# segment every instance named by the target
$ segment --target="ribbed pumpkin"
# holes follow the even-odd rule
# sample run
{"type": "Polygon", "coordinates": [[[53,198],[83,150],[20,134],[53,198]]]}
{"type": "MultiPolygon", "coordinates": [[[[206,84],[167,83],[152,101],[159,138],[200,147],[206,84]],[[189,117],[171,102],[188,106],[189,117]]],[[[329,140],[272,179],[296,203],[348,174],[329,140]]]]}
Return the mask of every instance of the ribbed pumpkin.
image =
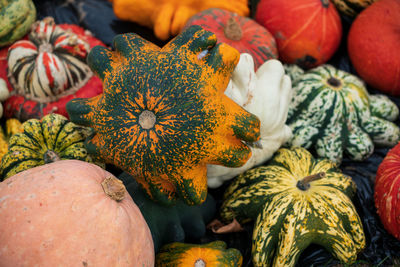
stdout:
{"type": "Polygon", "coordinates": [[[146,1],[140,0],[112,0],[114,13],[119,19],[132,21],[144,26],[146,26],[154,29],[154,33],[156,37],[162,40],[165,40],[180,33],[188,19],[200,11],[213,7],[228,10],[244,16],[250,15],[249,14],[248,0],[237,0],[233,1],[223,0],[150,0],[146,1]]]}
{"type": "Polygon", "coordinates": [[[32,24],[36,19],[36,9],[32,1],[33,0],[2,0],[0,3],[0,46],[4,46],[12,43],[18,40],[24,36],[29,30],[32,24]]]}
{"type": "Polygon", "coordinates": [[[328,61],[336,51],[339,46],[342,35],[342,27],[340,17],[334,5],[328,0],[260,0],[257,6],[255,18],[257,22],[266,28],[275,38],[279,53],[279,57],[284,63],[297,64],[305,68],[310,68],[318,66],[328,61]]]}
{"type": "Polygon", "coordinates": [[[14,134],[15,134],[23,132],[23,128],[21,122],[16,119],[8,119],[5,123],[5,132],[0,126],[0,160],[1,160],[3,156],[7,153],[8,149],[9,138],[14,134]]]}
{"type": "Polygon", "coordinates": [[[220,216],[227,222],[235,218],[241,223],[252,220],[256,220],[253,234],[252,257],[255,266],[294,266],[302,251],[312,243],[321,245],[343,262],[352,263],[357,257],[357,253],[365,247],[365,239],[361,221],[350,199],[354,195],[356,187],[351,178],[340,173],[335,164],[327,159],[314,159],[310,153],[302,147],[293,149],[280,149],[267,166],[262,166],[248,171],[238,177],[226,190],[220,216]]]}
{"type": "Polygon", "coordinates": [[[156,256],[156,267],[202,267],[206,266],[215,267],[238,267],[242,266],[242,254],[235,248],[227,249],[226,243],[222,241],[215,241],[210,243],[201,245],[199,244],[172,243],[164,246],[156,256]]]}
{"type": "Polygon", "coordinates": [[[351,159],[360,161],[368,157],[372,154],[375,144],[386,146],[393,146],[400,138],[400,130],[394,123],[387,121],[397,119],[399,112],[397,106],[386,97],[382,96],[370,97],[363,82],[357,77],[328,65],[324,65],[317,68],[310,70],[296,80],[293,86],[293,95],[289,111],[287,123],[293,131],[293,138],[290,142],[291,145],[309,148],[314,147],[319,157],[325,157],[340,164],[344,151],[351,159]]]}
{"type": "Polygon", "coordinates": [[[23,132],[12,135],[9,141],[9,146],[8,151],[4,156],[1,163],[0,168],[2,178],[5,179],[20,172],[34,167],[64,159],[76,159],[89,162],[93,162],[92,158],[88,155],[84,146],[84,142],[91,132],[90,129],[76,125],[68,121],[64,116],[57,114],[48,114],[40,120],[32,119],[27,121],[22,124],[23,132]]]}
{"type": "Polygon", "coordinates": [[[149,227],[153,238],[154,247],[156,254],[163,245],[174,242],[184,242],[185,239],[193,239],[197,240],[203,237],[206,233],[206,224],[209,223],[214,216],[216,211],[216,203],[212,196],[208,194],[205,202],[200,205],[192,206],[187,205],[180,200],[177,200],[176,204],[171,206],[166,206],[155,202],[150,199],[136,181],[128,174],[124,172],[118,178],[122,180],[127,190],[135,203],[139,208],[149,227]]]}
{"type": "Polygon", "coordinates": [[[29,35],[29,40],[21,40],[15,43],[5,51],[0,52],[0,59],[8,50],[7,59],[0,63],[0,77],[6,79],[8,75],[9,87],[13,94],[5,103],[5,117],[16,117],[23,121],[32,118],[40,118],[49,113],[54,112],[67,116],[65,105],[68,101],[76,97],[92,97],[102,92],[101,81],[93,75],[86,63],[86,57],[93,45],[103,45],[82,28],[74,25],[55,25],[53,18],[48,17],[40,21],[35,22],[29,35]]]}
{"type": "Polygon", "coordinates": [[[189,204],[200,204],[206,199],[207,190],[206,164],[210,163],[228,166],[242,166],[251,155],[251,151],[241,140],[252,142],[259,138],[260,122],[257,117],[247,112],[223,94],[239,58],[239,52],[226,44],[216,45],[216,36],[196,25],[189,28],[161,49],[135,34],[125,34],[115,37],[114,42],[115,52],[101,47],[93,48],[88,57],[88,64],[104,82],[104,94],[90,99],[75,99],[67,104],[67,109],[72,121],[93,128],[96,133],[86,144],[89,152],[99,155],[107,162],[114,164],[132,175],[145,189],[152,198],[168,205],[179,197],[189,204]]]}
{"type": "Polygon", "coordinates": [[[28,266],[75,266],[88,267],[92,266],[117,267],[153,267],[155,255],[150,231],[140,211],[129,195],[121,182],[110,173],[93,164],[78,160],[64,160],[33,168],[17,174],[0,183],[0,228],[0,266],[5,267],[28,266]]]}
{"type": "Polygon", "coordinates": [[[377,1],[378,0],[331,0],[332,2],[336,7],[339,12],[345,15],[352,17],[354,17],[364,9],[373,3],[377,1]]]}
{"type": "Polygon", "coordinates": [[[248,53],[253,57],[256,69],[269,59],[278,59],[278,51],[274,37],[262,26],[250,18],[244,17],[232,12],[225,10],[216,8],[212,8],[203,11],[191,17],[185,26],[198,25],[209,31],[215,33],[219,42],[226,43],[237,49],[241,53],[248,53]]]}
{"type": "Polygon", "coordinates": [[[400,144],[398,144],[391,150],[390,150],[379,167],[376,176],[374,194],[376,208],[382,222],[386,230],[391,234],[400,240],[400,144]]]}

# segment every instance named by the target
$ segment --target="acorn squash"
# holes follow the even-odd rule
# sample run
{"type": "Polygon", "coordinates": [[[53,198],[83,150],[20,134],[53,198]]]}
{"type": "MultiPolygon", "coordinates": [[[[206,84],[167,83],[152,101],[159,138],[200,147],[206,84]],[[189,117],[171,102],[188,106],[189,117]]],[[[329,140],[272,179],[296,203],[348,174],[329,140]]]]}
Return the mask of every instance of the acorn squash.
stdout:
{"type": "Polygon", "coordinates": [[[292,149],[280,149],[268,165],[255,168],[246,172],[238,177],[226,190],[220,216],[227,222],[235,219],[240,223],[256,220],[253,234],[252,257],[255,266],[294,266],[302,251],[312,243],[318,244],[324,247],[341,261],[349,263],[354,262],[357,257],[357,253],[365,247],[365,238],[361,221],[350,198],[354,196],[357,187],[351,178],[341,173],[333,162],[326,159],[314,159],[311,154],[305,148],[296,148],[292,149]]]}
{"type": "Polygon", "coordinates": [[[164,246],[156,256],[156,267],[202,267],[206,266],[215,267],[240,267],[243,261],[241,253],[235,248],[227,249],[226,243],[222,241],[216,241],[206,244],[198,244],[172,243],[164,246]]]}
{"type": "Polygon", "coordinates": [[[29,30],[32,24],[36,19],[36,10],[35,6],[31,0],[2,0],[0,3],[0,47],[10,44],[18,40],[24,36],[29,30]]]}
{"type": "MultiPolygon", "coordinates": [[[[84,146],[84,141],[91,133],[90,129],[76,125],[68,121],[64,116],[57,114],[48,114],[40,120],[32,119],[27,121],[22,124],[23,132],[12,135],[9,141],[9,146],[8,151],[4,156],[1,163],[0,168],[1,175],[4,180],[15,174],[34,167],[64,159],[76,159],[89,162],[93,162],[92,157],[87,152],[84,146]]],[[[97,164],[104,167],[104,164],[99,163],[97,164]]]]}
{"type": "Polygon", "coordinates": [[[392,120],[398,117],[399,111],[395,104],[385,97],[370,97],[362,80],[355,76],[335,68],[330,65],[324,65],[308,71],[296,80],[293,86],[293,95],[289,110],[287,123],[293,131],[293,138],[289,141],[290,145],[308,148],[314,147],[319,157],[325,157],[340,164],[344,151],[353,160],[361,161],[372,154],[374,147],[373,143],[384,146],[393,146],[400,140],[400,128],[388,120],[392,120]]]}
{"type": "Polygon", "coordinates": [[[237,167],[243,165],[251,155],[251,151],[241,140],[251,142],[258,141],[260,122],[256,116],[249,113],[224,95],[232,73],[239,59],[239,52],[226,44],[216,44],[216,36],[196,25],[189,28],[161,49],[135,34],[118,35],[114,41],[115,52],[101,47],[93,48],[88,57],[88,64],[103,81],[104,93],[91,99],[74,99],[67,104],[67,110],[73,122],[91,127],[95,130],[95,134],[86,144],[89,152],[95,154],[132,175],[154,200],[170,205],[179,197],[189,204],[200,204],[207,198],[207,164],[221,164],[226,166],[237,167]]]}

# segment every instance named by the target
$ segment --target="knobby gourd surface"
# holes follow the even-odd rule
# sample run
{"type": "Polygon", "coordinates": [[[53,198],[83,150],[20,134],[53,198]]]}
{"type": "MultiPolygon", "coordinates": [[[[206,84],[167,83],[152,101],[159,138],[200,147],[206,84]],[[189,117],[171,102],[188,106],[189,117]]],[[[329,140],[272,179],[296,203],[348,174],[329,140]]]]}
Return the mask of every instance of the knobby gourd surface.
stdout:
{"type": "Polygon", "coordinates": [[[66,106],[72,122],[92,127],[96,133],[86,144],[88,151],[99,155],[107,162],[114,164],[132,175],[153,199],[169,204],[179,197],[189,204],[200,204],[205,200],[207,191],[206,164],[210,163],[228,166],[242,166],[251,155],[251,151],[241,140],[252,142],[258,140],[260,123],[257,117],[247,112],[223,94],[233,70],[239,59],[239,52],[226,44],[216,44],[216,36],[198,26],[192,26],[161,49],[135,34],[118,35],[114,40],[115,52],[101,47],[93,48],[88,57],[88,63],[91,68],[103,81],[104,94],[90,99],[78,99],[70,101],[66,106]]]}
{"type": "Polygon", "coordinates": [[[358,252],[365,247],[365,238],[361,221],[350,199],[354,195],[356,187],[351,178],[341,173],[333,162],[326,159],[314,159],[311,154],[305,148],[280,149],[268,165],[252,169],[239,176],[227,189],[221,211],[221,217],[227,222],[235,219],[241,223],[256,219],[253,235],[252,255],[255,266],[294,266],[302,251],[312,243],[318,244],[324,247],[341,261],[350,263],[355,261],[358,252]]]}

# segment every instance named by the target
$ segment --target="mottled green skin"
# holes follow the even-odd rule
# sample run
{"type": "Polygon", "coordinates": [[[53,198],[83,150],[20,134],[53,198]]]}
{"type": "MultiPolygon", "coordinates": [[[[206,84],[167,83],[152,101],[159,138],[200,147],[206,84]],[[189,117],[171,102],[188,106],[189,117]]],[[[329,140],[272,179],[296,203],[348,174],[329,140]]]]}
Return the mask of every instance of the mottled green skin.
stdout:
{"type": "Polygon", "coordinates": [[[288,145],[310,148],[314,147],[319,156],[327,158],[337,163],[341,162],[344,151],[351,159],[361,161],[373,154],[374,144],[389,146],[395,145],[400,140],[400,129],[393,123],[387,120],[397,119],[398,113],[397,106],[387,98],[376,96],[370,97],[363,82],[355,76],[328,65],[324,65],[308,71],[294,80],[293,87],[293,94],[289,110],[287,122],[293,132],[293,136],[288,145]],[[333,85],[328,81],[333,78],[337,80],[339,85],[333,85]]]}
{"type": "Polygon", "coordinates": [[[32,24],[36,19],[36,9],[32,1],[33,0],[0,0],[0,46],[8,45],[22,38],[29,31],[32,24]]]}
{"type": "MultiPolygon", "coordinates": [[[[2,159],[0,167],[1,177],[5,179],[25,170],[49,163],[55,160],[71,159],[75,159],[93,163],[92,157],[88,154],[84,144],[85,139],[89,136],[91,132],[88,128],[79,126],[69,121],[62,115],[52,113],[43,117],[40,121],[36,119],[30,119],[22,124],[24,132],[12,135],[9,141],[9,146],[8,151],[2,159]],[[48,151],[53,151],[58,159],[48,157],[48,151]]],[[[104,167],[104,164],[95,162],[97,164],[104,167]]]]}
{"type": "Polygon", "coordinates": [[[208,194],[207,199],[200,205],[194,206],[190,206],[184,203],[180,200],[177,200],[176,204],[172,206],[165,206],[155,202],[150,199],[136,181],[128,174],[124,172],[118,178],[122,180],[127,190],[136,204],[139,208],[148,225],[152,235],[155,252],[157,253],[161,247],[163,245],[174,242],[183,242],[185,238],[194,239],[199,239],[205,235],[206,229],[206,224],[210,222],[214,217],[216,210],[216,203],[212,196],[208,194]]]}
{"type": "Polygon", "coordinates": [[[224,44],[216,44],[215,34],[202,30],[199,26],[192,26],[161,49],[135,34],[126,34],[115,37],[114,42],[115,52],[101,47],[94,47],[88,57],[88,63],[91,68],[103,81],[104,93],[96,98],[88,99],[74,99],[67,104],[67,110],[73,122],[92,127],[96,133],[86,144],[89,152],[99,155],[107,162],[114,164],[132,175],[143,186],[150,198],[165,204],[171,204],[179,197],[189,204],[200,204],[206,199],[207,191],[206,164],[211,163],[234,167],[243,165],[250,155],[251,150],[239,140],[253,141],[259,139],[259,121],[257,117],[247,112],[223,94],[239,56],[238,52],[224,44]],[[140,123],[140,115],[145,111],[151,111],[156,117],[154,125],[147,129],[140,123]],[[197,55],[207,49],[211,50],[204,58],[198,59],[197,55]]]}
{"type": "MultiPolygon", "coordinates": [[[[203,266],[217,267],[240,267],[242,264],[242,256],[239,250],[232,248],[228,250],[225,242],[219,240],[210,243],[204,244],[171,243],[162,247],[160,251],[156,256],[156,266],[161,267],[195,267],[196,260],[202,260],[206,264],[203,266]],[[204,249],[203,256],[196,259],[197,252],[191,252],[189,251],[197,248],[204,249]]],[[[197,265],[202,266],[204,265],[197,265]]]]}
{"type": "Polygon", "coordinates": [[[240,175],[226,190],[220,216],[226,223],[235,219],[242,223],[255,220],[252,250],[253,262],[255,266],[294,266],[304,249],[312,243],[318,244],[324,247],[336,257],[345,262],[352,263],[357,257],[357,253],[365,247],[365,238],[361,221],[350,199],[354,195],[356,188],[355,184],[350,177],[341,174],[334,163],[326,159],[314,159],[311,154],[305,148],[280,149],[268,165],[255,168],[240,175]],[[325,173],[325,177],[309,183],[310,187],[306,190],[301,190],[296,184],[305,177],[323,172],[325,173]]]}

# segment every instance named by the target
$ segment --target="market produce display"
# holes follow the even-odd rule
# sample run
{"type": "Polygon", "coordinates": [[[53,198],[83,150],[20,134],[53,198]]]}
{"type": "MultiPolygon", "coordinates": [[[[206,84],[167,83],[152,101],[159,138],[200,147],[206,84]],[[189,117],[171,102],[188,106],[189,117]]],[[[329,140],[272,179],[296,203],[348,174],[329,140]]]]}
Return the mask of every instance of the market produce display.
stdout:
{"type": "Polygon", "coordinates": [[[400,118],[398,43],[399,2],[395,0],[183,0],[0,0],[0,99],[4,108],[4,116],[0,118],[0,158],[4,155],[0,170],[8,163],[0,185],[0,266],[192,266],[196,267],[213,266],[396,266],[400,264],[399,205],[400,196],[398,155],[400,118]],[[291,146],[297,141],[310,150],[291,146]]]}
{"type": "Polygon", "coordinates": [[[258,141],[260,120],[255,116],[247,112],[223,94],[232,72],[239,59],[239,52],[226,44],[217,44],[215,35],[194,25],[167,44],[161,49],[134,34],[119,35],[114,39],[115,52],[101,47],[94,48],[89,55],[88,60],[89,65],[104,82],[104,94],[91,99],[75,99],[67,104],[67,109],[72,121],[93,128],[96,133],[86,144],[89,152],[101,156],[106,162],[114,164],[132,175],[143,187],[152,199],[169,205],[179,198],[192,205],[201,204],[206,199],[207,191],[206,163],[213,163],[233,167],[238,167],[244,164],[251,155],[251,151],[241,140],[252,142],[258,141]]]}
{"type": "Polygon", "coordinates": [[[308,71],[295,80],[293,87],[293,95],[289,110],[287,123],[293,131],[293,137],[289,143],[294,146],[301,146],[307,148],[314,147],[318,155],[329,159],[340,164],[345,152],[352,160],[362,160],[373,154],[374,144],[389,146],[395,145],[400,139],[400,130],[397,125],[389,121],[398,118],[399,110],[395,104],[386,97],[370,97],[362,80],[355,76],[340,70],[330,65],[324,65],[308,71]]]}
{"type": "Polygon", "coordinates": [[[253,235],[252,257],[255,266],[294,266],[302,251],[311,243],[316,243],[324,247],[343,262],[352,263],[357,259],[357,253],[365,247],[365,238],[362,225],[358,215],[350,199],[354,196],[356,188],[350,177],[341,174],[334,163],[325,159],[314,159],[310,153],[304,148],[296,148],[291,150],[281,149],[267,165],[250,170],[239,176],[228,188],[224,196],[224,202],[221,209],[221,216],[227,223],[235,219],[241,222],[256,220],[253,235]]]}
{"type": "Polygon", "coordinates": [[[15,175],[0,184],[0,194],[2,198],[0,204],[0,226],[2,230],[0,234],[0,265],[6,267],[25,266],[127,266],[154,266],[154,251],[150,231],[139,209],[130,197],[122,183],[110,173],[93,164],[77,160],[63,160],[30,169],[15,175]]]}
{"type": "Polygon", "coordinates": [[[164,246],[156,256],[156,267],[185,267],[190,266],[199,267],[203,266],[228,267],[240,267],[242,264],[242,256],[237,249],[227,249],[227,245],[222,241],[216,241],[202,245],[196,244],[172,243],[164,246]]]}
{"type": "Polygon", "coordinates": [[[11,94],[4,104],[6,118],[16,117],[23,121],[32,118],[39,119],[45,115],[54,112],[66,116],[65,104],[70,100],[76,97],[91,97],[102,93],[102,85],[100,79],[94,76],[85,61],[90,49],[94,46],[103,44],[82,28],[75,25],[56,25],[52,17],[48,17],[33,24],[27,39],[18,41],[0,51],[0,77],[7,80],[11,94]]]}
{"type": "Polygon", "coordinates": [[[342,35],[342,24],[338,13],[333,4],[328,0],[294,0],[290,1],[274,0],[261,0],[257,6],[255,18],[257,22],[266,28],[274,36],[277,43],[279,54],[279,58],[285,63],[293,63],[305,68],[311,68],[322,64],[326,62],[331,58],[338,48],[342,35]]]}
{"type": "Polygon", "coordinates": [[[31,0],[2,0],[0,3],[0,47],[3,46],[8,45],[18,40],[24,36],[29,30],[32,24],[36,19],[36,10],[35,6],[31,0]]]}
{"type": "Polygon", "coordinates": [[[198,13],[189,19],[184,28],[186,28],[192,25],[199,25],[204,29],[213,32],[217,37],[218,42],[227,43],[236,49],[241,53],[248,53],[253,57],[256,71],[266,60],[278,58],[278,51],[274,37],[263,27],[253,20],[247,17],[237,15],[236,13],[221,9],[215,8],[211,8],[198,13]]]}
{"type": "Polygon", "coordinates": [[[221,186],[224,182],[233,178],[251,168],[266,162],[292,135],[291,130],[285,123],[287,118],[291,94],[291,86],[289,77],[285,73],[282,64],[277,60],[270,60],[266,62],[255,72],[253,60],[251,55],[245,53],[241,55],[240,60],[234,71],[230,82],[224,93],[249,112],[257,116],[260,120],[260,138],[257,142],[247,143],[252,151],[252,155],[242,167],[231,168],[218,165],[208,165],[207,169],[208,187],[213,188],[221,186]]]}
{"type": "MultiPolygon", "coordinates": [[[[79,126],[67,120],[64,116],[57,114],[48,114],[40,120],[34,119],[30,119],[22,124],[23,132],[14,134],[9,140],[8,152],[3,157],[0,166],[0,172],[2,179],[6,179],[22,171],[38,166],[61,160],[70,159],[75,159],[93,163],[92,157],[88,154],[84,144],[85,139],[91,134],[91,129],[79,126]]],[[[98,164],[104,167],[100,162],[98,164]]]]}

